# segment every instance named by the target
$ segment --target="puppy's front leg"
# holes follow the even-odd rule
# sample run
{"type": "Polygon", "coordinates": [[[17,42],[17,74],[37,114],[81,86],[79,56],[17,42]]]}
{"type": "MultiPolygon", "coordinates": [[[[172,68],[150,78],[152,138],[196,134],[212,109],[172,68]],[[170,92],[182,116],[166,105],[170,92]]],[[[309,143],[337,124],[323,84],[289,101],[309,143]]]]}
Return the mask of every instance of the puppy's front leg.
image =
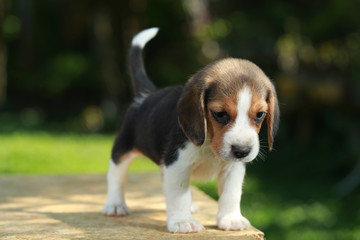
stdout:
{"type": "Polygon", "coordinates": [[[242,191],[242,186],[245,173],[245,167],[244,163],[240,162],[233,162],[225,165],[219,174],[218,181],[218,186],[220,198],[219,199],[219,207],[217,217],[217,224],[220,229],[227,230],[242,230],[250,228],[250,222],[246,218],[241,215],[240,208],[240,202],[242,191]]]}
{"type": "Polygon", "coordinates": [[[167,225],[169,232],[188,233],[201,231],[204,228],[201,223],[194,219],[191,213],[191,204],[190,177],[191,166],[184,161],[180,161],[179,158],[177,161],[169,166],[164,167],[163,171],[164,175],[164,190],[166,199],[167,211],[167,225]]]}

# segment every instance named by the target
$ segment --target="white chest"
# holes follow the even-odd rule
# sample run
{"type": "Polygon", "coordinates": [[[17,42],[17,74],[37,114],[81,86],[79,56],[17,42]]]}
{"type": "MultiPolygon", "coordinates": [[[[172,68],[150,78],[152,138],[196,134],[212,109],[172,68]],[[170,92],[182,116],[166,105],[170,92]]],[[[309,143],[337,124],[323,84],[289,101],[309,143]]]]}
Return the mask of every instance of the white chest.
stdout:
{"type": "Polygon", "coordinates": [[[191,175],[192,179],[199,180],[210,180],[214,179],[222,168],[224,163],[224,161],[219,158],[215,156],[209,145],[204,145],[201,147],[197,147],[197,150],[194,155],[194,161],[192,167],[191,175]]]}

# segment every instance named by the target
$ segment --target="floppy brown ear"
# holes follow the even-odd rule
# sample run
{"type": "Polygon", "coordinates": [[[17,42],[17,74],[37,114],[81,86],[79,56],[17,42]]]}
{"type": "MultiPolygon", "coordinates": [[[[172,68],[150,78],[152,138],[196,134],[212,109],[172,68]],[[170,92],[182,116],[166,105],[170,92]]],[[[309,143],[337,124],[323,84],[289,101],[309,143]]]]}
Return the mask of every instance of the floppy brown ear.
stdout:
{"type": "Polygon", "coordinates": [[[279,124],[280,118],[280,113],[277,96],[274,86],[271,83],[271,88],[268,92],[268,95],[266,100],[268,104],[267,122],[268,142],[269,150],[271,151],[273,147],[274,138],[277,132],[279,124]]]}
{"type": "Polygon", "coordinates": [[[195,76],[191,78],[185,86],[182,94],[178,102],[177,109],[178,107],[178,121],[184,133],[194,144],[198,146],[203,144],[205,140],[206,136],[206,130],[207,124],[205,116],[205,87],[203,83],[204,82],[199,76],[195,75],[195,76]]]}

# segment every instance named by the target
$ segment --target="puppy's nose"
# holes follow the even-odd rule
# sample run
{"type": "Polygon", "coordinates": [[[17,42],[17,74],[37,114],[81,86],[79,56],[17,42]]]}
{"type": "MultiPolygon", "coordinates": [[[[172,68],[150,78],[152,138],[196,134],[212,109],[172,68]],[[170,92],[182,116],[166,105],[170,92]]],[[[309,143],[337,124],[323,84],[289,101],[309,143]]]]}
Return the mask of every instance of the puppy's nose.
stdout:
{"type": "Polygon", "coordinates": [[[250,152],[251,151],[251,147],[243,147],[236,145],[232,145],[231,148],[232,152],[236,158],[243,158],[247,156],[250,152]]]}

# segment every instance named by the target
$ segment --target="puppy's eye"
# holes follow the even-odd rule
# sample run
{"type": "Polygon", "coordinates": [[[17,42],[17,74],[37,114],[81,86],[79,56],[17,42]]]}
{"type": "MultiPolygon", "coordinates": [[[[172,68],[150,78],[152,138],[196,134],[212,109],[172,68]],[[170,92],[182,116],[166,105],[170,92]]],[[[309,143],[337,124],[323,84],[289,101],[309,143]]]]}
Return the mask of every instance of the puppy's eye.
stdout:
{"type": "Polygon", "coordinates": [[[224,112],[212,112],[212,114],[215,120],[220,123],[220,124],[225,125],[230,122],[230,117],[227,112],[223,111],[224,112]]]}
{"type": "Polygon", "coordinates": [[[255,122],[258,124],[263,120],[266,115],[266,113],[264,112],[258,112],[255,117],[255,122]]]}

